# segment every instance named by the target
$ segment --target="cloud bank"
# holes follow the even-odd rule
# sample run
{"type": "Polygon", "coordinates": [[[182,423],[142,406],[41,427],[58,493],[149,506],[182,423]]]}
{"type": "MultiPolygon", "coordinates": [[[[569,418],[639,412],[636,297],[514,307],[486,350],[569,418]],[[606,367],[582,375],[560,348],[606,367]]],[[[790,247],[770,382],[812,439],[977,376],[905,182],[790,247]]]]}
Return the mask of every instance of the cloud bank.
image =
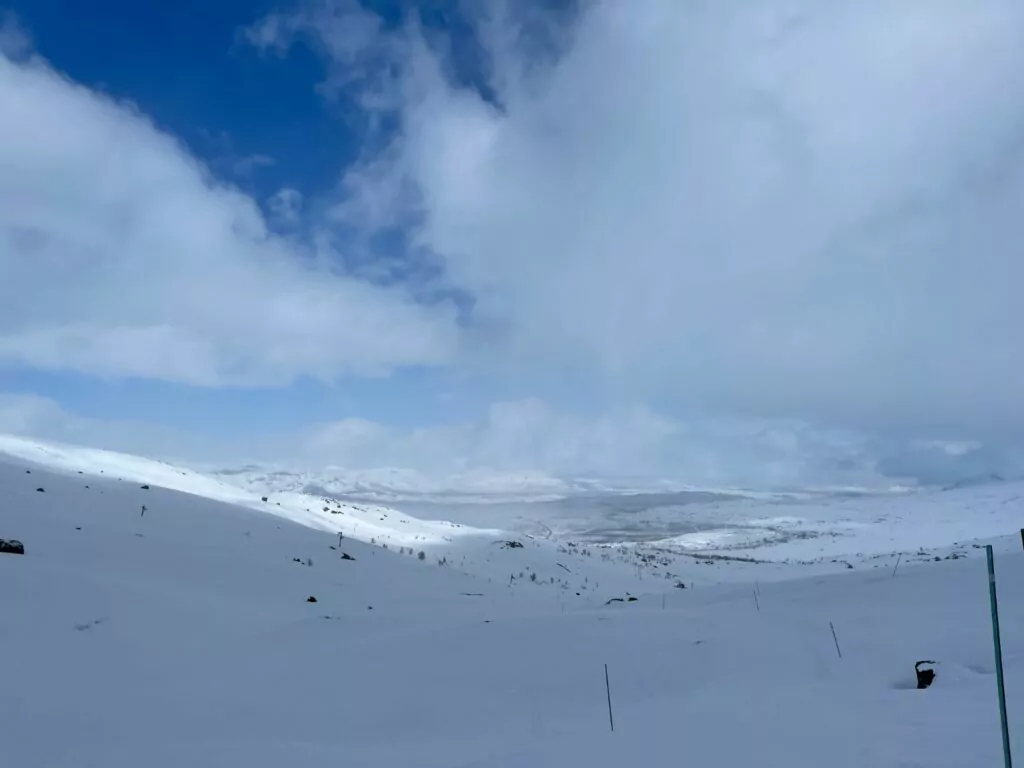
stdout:
{"type": "Polygon", "coordinates": [[[418,482],[450,489],[485,478],[543,485],[545,478],[575,481],[592,480],[622,488],[744,488],[788,490],[807,487],[884,489],[899,485],[943,486],[957,483],[1024,476],[1024,451],[1007,444],[871,438],[855,432],[817,429],[795,421],[705,419],[686,422],[644,407],[620,408],[597,416],[568,413],[535,398],[494,403],[482,418],[434,426],[401,428],[356,417],[317,424],[299,430],[237,438],[201,435],[163,425],[136,421],[90,419],[66,410],[52,400],[34,395],[0,394],[0,431],[60,442],[98,447],[216,469],[237,469],[249,464],[341,478],[376,478],[376,482],[418,482]]]}
{"type": "MultiPolygon", "coordinates": [[[[381,375],[398,366],[439,364],[449,359],[457,345],[451,311],[440,305],[424,309],[399,287],[385,289],[348,277],[337,269],[334,256],[271,233],[256,203],[236,189],[216,181],[186,149],[131,107],[72,83],[36,57],[19,63],[0,55],[0,275],[0,363],[115,378],[149,378],[202,386],[283,385],[303,375],[331,381],[347,374],[381,375]]],[[[293,216],[298,200],[290,193],[274,203],[276,216],[293,216]]]]}
{"type": "Polygon", "coordinates": [[[888,477],[943,478],[1020,470],[1024,430],[1024,358],[1019,354],[1024,276],[1024,78],[1024,7],[1016,0],[763,0],[747,3],[579,0],[553,14],[530,2],[463,3],[457,34],[413,13],[396,26],[352,0],[303,0],[251,25],[242,38],[276,57],[307,43],[324,59],[323,98],[356,104],[368,136],[358,163],[338,171],[337,191],[326,200],[290,188],[259,204],[215,178],[181,145],[131,107],[74,84],[32,54],[25,34],[9,23],[0,37],[0,355],[0,364],[212,386],[284,385],[304,375],[330,381],[423,365],[442,366],[495,402],[482,416],[442,427],[402,428],[355,419],[313,426],[278,443],[299,456],[340,464],[412,466],[440,471],[477,466],[598,474],[670,473],[700,483],[778,484],[888,477]],[[403,259],[437,266],[432,299],[394,263],[403,259]],[[405,252],[367,253],[398,229],[405,252]],[[331,244],[350,241],[361,234],[351,254],[331,244]],[[457,314],[449,295],[466,297],[457,314]]]}
{"type": "Polygon", "coordinates": [[[401,212],[419,222],[416,243],[445,257],[448,280],[475,296],[481,359],[498,343],[507,368],[545,378],[584,373],[591,387],[615,401],[666,399],[690,409],[809,421],[875,430],[999,432],[1024,428],[1018,394],[1024,385],[1024,359],[1016,352],[1024,315],[1021,301],[1024,182],[1024,7],[1014,0],[867,2],[776,0],[741,4],[641,0],[629,3],[585,1],[566,27],[538,29],[529,4],[491,3],[473,18],[484,63],[474,79],[460,69],[451,44],[412,21],[390,33],[353,2],[309,2],[298,15],[265,19],[251,39],[280,53],[296,40],[312,38],[329,63],[328,81],[399,121],[397,135],[345,178],[343,211],[359,203],[363,220],[389,226],[401,212]]]}

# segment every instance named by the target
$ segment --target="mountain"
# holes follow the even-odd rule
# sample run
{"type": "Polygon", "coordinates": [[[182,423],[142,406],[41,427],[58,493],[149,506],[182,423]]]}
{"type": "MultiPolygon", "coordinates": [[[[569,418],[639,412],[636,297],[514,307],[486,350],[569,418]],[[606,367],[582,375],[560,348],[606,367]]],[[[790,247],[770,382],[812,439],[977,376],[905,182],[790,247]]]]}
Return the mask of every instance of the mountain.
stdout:
{"type": "Polygon", "coordinates": [[[249,464],[237,467],[203,467],[205,474],[249,490],[263,492],[294,492],[333,496],[337,498],[387,502],[424,500],[469,503],[539,502],[582,496],[617,494],[696,492],[755,497],[773,495],[748,491],[699,488],[669,479],[625,477],[556,477],[537,471],[510,472],[478,467],[458,473],[429,475],[413,469],[389,467],[358,469],[332,467],[311,470],[249,464]]]}
{"type": "Polygon", "coordinates": [[[354,766],[602,768],[679,762],[730,767],[758,765],[958,768],[999,763],[1000,747],[983,541],[966,539],[931,548],[928,557],[898,557],[882,552],[885,529],[902,545],[938,521],[940,531],[985,533],[995,545],[1011,729],[1017,734],[1024,723],[1024,613],[1024,562],[1015,530],[1020,500],[1011,485],[896,498],[720,504],[723,514],[780,525],[795,515],[838,532],[766,547],[769,563],[718,558],[734,550],[674,550],[666,545],[602,545],[511,536],[498,530],[413,518],[386,507],[330,501],[289,491],[262,496],[191,470],[119,454],[0,437],[0,538],[21,540],[25,555],[0,554],[0,657],[6,662],[0,694],[0,731],[5,764],[54,768],[354,766]],[[914,663],[934,659],[937,678],[929,690],[915,690],[914,663]],[[773,546],[799,547],[806,565],[787,565],[773,546]],[[860,552],[852,568],[831,563],[830,553],[860,552]]]}

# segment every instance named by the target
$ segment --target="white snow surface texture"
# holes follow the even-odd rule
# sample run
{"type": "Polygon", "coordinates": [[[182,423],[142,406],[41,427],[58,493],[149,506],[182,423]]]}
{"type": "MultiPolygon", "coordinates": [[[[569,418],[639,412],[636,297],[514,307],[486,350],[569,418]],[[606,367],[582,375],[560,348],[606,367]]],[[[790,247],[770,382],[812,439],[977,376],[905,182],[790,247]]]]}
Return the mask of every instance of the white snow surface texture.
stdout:
{"type": "Polygon", "coordinates": [[[983,541],[968,540],[972,528],[995,545],[1011,738],[1024,748],[1024,635],[1024,567],[1017,530],[1024,521],[1019,484],[952,491],[938,527],[961,538],[938,543],[931,523],[937,497],[887,499],[885,509],[898,510],[901,555],[880,552],[885,522],[864,502],[868,547],[861,553],[849,503],[843,503],[843,534],[824,556],[792,564],[719,560],[662,547],[581,545],[511,536],[495,531],[413,519],[383,507],[346,504],[293,493],[259,497],[188,470],[117,454],[0,438],[0,538],[21,540],[25,555],[0,554],[0,764],[20,768],[169,768],[173,766],[493,768],[660,765],[900,768],[1001,766],[1002,761],[983,541]],[[937,681],[929,690],[915,690],[914,662],[936,660],[937,681]],[[610,729],[604,669],[608,665],[615,730],[610,729]]]}

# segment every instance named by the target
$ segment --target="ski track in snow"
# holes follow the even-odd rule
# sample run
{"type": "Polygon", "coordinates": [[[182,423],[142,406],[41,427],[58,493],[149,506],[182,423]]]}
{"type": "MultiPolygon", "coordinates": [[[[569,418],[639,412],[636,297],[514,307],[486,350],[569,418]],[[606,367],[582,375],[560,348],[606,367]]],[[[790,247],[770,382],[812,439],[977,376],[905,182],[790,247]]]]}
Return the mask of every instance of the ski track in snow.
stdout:
{"type": "Polygon", "coordinates": [[[1001,758],[983,543],[995,545],[1011,733],[1024,733],[1024,559],[1019,555],[1022,487],[1015,483],[906,496],[745,500],[688,506],[659,513],[722,522],[720,527],[653,542],[601,545],[525,536],[441,521],[420,520],[386,507],[341,502],[291,492],[260,495],[200,473],[137,457],[0,437],[0,537],[24,541],[26,555],[0,555],[0,657],[6,662],[0,692],[0,736],[5,764],[52,768],[362,766],[435,768],[659,765],[680,762],[719,766],[950,768],[999,764],[1001,758]],[[937,659],[937,682],[927,691],[914,690],[914,661],[937,659]],[[616,731],[609,730],[603,665],[608,664],[616,731]],[[837,655],[828,622],[833,622],[843,655],[837,655]]]}

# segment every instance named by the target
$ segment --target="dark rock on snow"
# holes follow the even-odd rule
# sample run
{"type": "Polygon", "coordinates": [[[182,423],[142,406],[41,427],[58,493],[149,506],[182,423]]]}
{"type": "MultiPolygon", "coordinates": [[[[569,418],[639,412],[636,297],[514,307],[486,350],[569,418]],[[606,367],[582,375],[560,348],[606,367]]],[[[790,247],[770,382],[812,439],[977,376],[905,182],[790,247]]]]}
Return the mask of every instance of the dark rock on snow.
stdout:
{"type": "Polygon", "coordinates": [[[922,669],[922,665],[932,665],[937,662],[926,660],[922,660],[915,663],[915,671],[917,679],[917,689],[927,689],[934,681],[936,673],[933,669],[928,668],[922,669]]]}
{"type": "Polygon", "coordinates": [[[0,553],[24,555],[25,553],[24,545],[19,540],[8,540],[0,539],[0,553]]]}

